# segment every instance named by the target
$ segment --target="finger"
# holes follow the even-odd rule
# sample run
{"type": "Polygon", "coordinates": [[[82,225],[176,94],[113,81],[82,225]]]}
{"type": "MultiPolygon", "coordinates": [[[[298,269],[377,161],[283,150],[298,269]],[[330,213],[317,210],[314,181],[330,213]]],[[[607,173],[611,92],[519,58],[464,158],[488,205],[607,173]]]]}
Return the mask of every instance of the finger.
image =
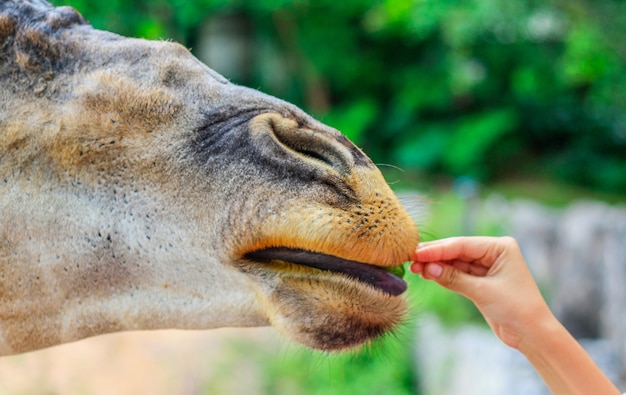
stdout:
{"type": "Polygon", "coordinates": [[[479,262],[454,261],[446,263],[457,269],[466,273],[471,274],[477,276],[485,276],[490,269],[479,262]]]}
{"type": "Polygon", "coordinates": [[[450,237],[446,238],[441,239],[424,242],[420,242],[417,247],[417,250],[423,249],[429,247],[435,246],[439,244],[446,243],[450,242],[451,240],[459,238],[460,237],[450,237]]]}
{"type": "MultiPolygon", "coordinates": [[[[466,273],[472,275],[482,277],[486,276],[489,270],[489,268],[479,264],[472,264],[467,262],[461,261],[454,261],[450,262],[429,262],[429,264],[436,263],[440,265],[448,265],[453,267],[458,270],[466,273]]],[[[409,269],[412,273],[417,274],[422,273],[424,270],[425,264],[421,262],[413,262],[409,267],[409,269]]]]}
{"type": "Polygon", "coordinates": [[[440,241],[433,243],[424,243],[415,251],[414,256],[415,261],[426,263],[431,262],[452,261],[454,260],[470,262],[478,261],[486,266],[490,266],[498,255],[505,249],[504,245],[498,238],[488,237],[458,237],[439,240],[440,241]]]}
{"type": "Polygon", "coordinates": [[[418,249],[422,247],[438,244],[455,237],[446,237],[448,238],[443,238],[435,240],[427,241],[421,241],[418,245],[417,247],[418,249]]]}
{"type": "Polygon", "coordinates": [[[425,242],[421,242],[417,245],[416,249],[412,255],[411,260],[415,262],[418,261],[417,256],[418,252],[422,253],[423,255],[423,251],[432,249],[433,248],[437,248],[438,245],[449,243],[452,238],[453,240],[452,236],[451,238],[447,238],[425,242]]]}
{"type": "Polygon", "coordinates": [[[422,275],[424,278],[432,280],[438,283],[444,287],[468,297],[471,299],[471,290],[474,289],[474,284],[477,279],[476,277],[448,265],[436,263],[429,263],[424,268],[422,275]]]}
{"type": "Polygon", "coordinates": [[[409,269],[412,273],[417,274],[421,273],[423,271],[424,265],[420,262],[413,262],[409,267],[409,269]]]}

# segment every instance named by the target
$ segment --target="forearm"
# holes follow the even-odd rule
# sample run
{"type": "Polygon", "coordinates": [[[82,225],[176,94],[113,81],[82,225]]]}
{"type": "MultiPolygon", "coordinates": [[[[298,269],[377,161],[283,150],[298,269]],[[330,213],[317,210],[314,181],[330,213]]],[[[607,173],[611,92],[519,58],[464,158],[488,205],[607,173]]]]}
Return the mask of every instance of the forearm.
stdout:
{"type": "Polygon", "coordinates": [[[587,395],[591,394],[608,395],[620,395],[621,393],[610,381],[573,337],[554,317],[550,316],[536,325],[543,326],[532,331],[530,335],[524,338],[519,346],[519,351],[522,352],[543,378],[554,395],[587,395]]]}

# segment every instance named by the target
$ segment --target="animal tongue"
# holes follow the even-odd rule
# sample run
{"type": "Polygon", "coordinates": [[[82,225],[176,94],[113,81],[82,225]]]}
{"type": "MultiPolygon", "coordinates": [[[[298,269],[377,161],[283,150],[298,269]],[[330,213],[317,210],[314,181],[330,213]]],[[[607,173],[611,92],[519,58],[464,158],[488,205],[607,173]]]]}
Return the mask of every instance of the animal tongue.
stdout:
{"type": "Polygon", "coordinates": [[[344,259],[330,255],[312,252],[304,250],[280,247],[272,247],[247,253],[245,258],[256,261],[263,262],[269,262],[273,260],[278,260],[286,262],[310,267],[330,272],[339,273],[366,283],[380,290],[393,296],[401,295],[407,288],[407,284],[401,278],[381,267],[344,259]]]}

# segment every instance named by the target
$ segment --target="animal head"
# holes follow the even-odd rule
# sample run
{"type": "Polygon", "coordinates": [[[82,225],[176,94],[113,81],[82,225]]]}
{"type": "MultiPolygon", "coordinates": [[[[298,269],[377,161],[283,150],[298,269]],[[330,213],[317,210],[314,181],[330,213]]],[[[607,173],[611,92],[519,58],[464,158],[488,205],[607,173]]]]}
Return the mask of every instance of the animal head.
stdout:
{"type": "Polygon", "coordinates": [[[317,121],[293,105],[251,89],[232,84],[193,57],[186,48],[174,43],[126,38],[92,28],[76,11],[68,7],[54,8],[42,0],[3,0],[0,4],[0,355],[22,352],[108,332],[137,329],[272,325],[287,337],[312,348],[334,350],[358,346],[394,328],[405,317],[404,284],[394,268],[408,260],[418,241],[417,228],[368,157],[337,131],[317,121]]]}

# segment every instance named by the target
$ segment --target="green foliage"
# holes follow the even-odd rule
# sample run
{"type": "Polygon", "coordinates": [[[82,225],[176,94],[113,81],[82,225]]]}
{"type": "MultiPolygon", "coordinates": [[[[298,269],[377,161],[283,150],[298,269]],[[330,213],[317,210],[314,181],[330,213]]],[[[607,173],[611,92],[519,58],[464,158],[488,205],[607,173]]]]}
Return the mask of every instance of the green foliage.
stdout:
{"type": "Polygon", "coordinates": [[[338,129],[352,141],[360,141],[365,133],[367,129],[378,115],[378,108],[375,99],[365,97],[345,105],[344,107],[335,109],[326,115],[322,120],[327,123],[338,129]]]}
{"type": "Polygon", "coordinates": [[[460,122],[453,132],[452,138],[446,151],[442,153],[443,160],[448,166],[451,172],[461,175],[469,169],[473,168],[477,169],[481,162],[481,159],[488,153],[488,149],[504,134],[510,131],[514,125],[516,125],[515,113],[506,109],[504,110],[491,110],[484,114],[473,114],[467,117],[460,122]]]}

